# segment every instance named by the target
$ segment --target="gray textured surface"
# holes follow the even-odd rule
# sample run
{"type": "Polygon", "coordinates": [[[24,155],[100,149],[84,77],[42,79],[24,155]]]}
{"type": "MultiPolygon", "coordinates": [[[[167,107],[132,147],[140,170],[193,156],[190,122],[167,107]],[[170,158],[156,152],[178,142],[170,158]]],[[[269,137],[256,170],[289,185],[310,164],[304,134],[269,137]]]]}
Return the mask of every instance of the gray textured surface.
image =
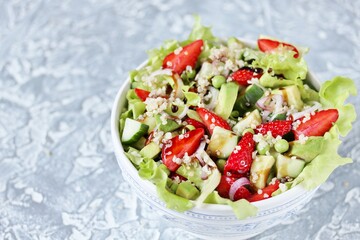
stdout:
{"type": "MultiPolygon", "coordinates": [[[[199,13],[206,25],[212,25],[214,33],[223,37],[235,35],[255,40],[259,34],[271,35],[312,48],[306,59],[310,67],[322,81],[337,75],[345,75],[354,79],[359,87],[360,71],[360,1],[352,1],[276,1],[194,1],[174,0],[134,1],[123,0],[83,1],[3,0],[0,4],[0,239],[196,239],[191,235],[174,228],[162,220],[138,200],[123,180],[112,150],[109,128],[110,109],[116,93],[129,71],[145,59],[145,50],[159,46],[163,40],[170,38],[185,39],[192,25],[192,13],[199,13]]],[[[286,225],[276,227],[260,235],[259,239],[279,239],[285,236],[290,239],[360,239],[360,138],[360,122],[356,121],[354,129],[341,146],[341,154],[354,158],[354,163],[337,170],[321,188],[314,199],[299,215],[286,225]]],[[[351,99],[359,112],[360,95],[351,99]]]]}

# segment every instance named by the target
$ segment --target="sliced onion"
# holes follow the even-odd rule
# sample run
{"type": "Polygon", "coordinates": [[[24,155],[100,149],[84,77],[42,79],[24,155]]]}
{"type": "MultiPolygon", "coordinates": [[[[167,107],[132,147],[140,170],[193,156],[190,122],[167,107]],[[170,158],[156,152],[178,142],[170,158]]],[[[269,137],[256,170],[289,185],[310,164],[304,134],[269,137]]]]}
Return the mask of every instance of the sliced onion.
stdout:
{"type": "Polygon", "coordinates": [[[257,106],[262,109],[266,109],[267,111],[266,107],[267,108],[265,105],[265,102],[269,100],[270,99],[270,95],[268,96],[266,96],[259,99],[256,103],[257,106]]]}
{"type": "Polygon", "coordinates": [[[201,155],[201,152],[205,150],[206,142],[204,139],[200,144],[198,148],[197,149],[194,154],[195,156],[199,161],[201,166],[204,166],[205,164],[205,163],[201,155]]]}
{"type": "Polygon", "coordinates": [[[279,94],[274,94],[273,93],[272,98],[275,103],[275,111],[277,111],[282,108],[284,100],[283,96],[279,94]]]}
{"type": "MultiPolygon", "coordinates": [[[[201,178],[202,180],[206,180],[208,178],[208,174],[204,171],[202,170],[201,174],[201,178]]],[[[206,166],[208,167],[207,164],[206,166]]]]}
{"type": "Polygon", "coordinates": [[[215,89],[217,88],[211,87],[210,86],[209,90],[211,94],[211,98],[209,103],[204,105],[207,106],[205,107],[211,110],[213,110],[214,109],[216,105],[218,100],[219,90],[215,89]]]}
{"type": "Polygon", "coordinates": [[[150,77],[154,77],[158,75],[167,75],[171,76],[172,74],[172,73],[171,69],[161,69],[157,70],[151,73],[150,76],[150,77]]]}
{"type": "Polygon", "coordinates": [[[243,177],[239,179],[234,182],[231,186],[229,192],[229,196],[231,200],[235,200],[234,199],[235,194],[239,188],[245,185],[251,184],[250,183],[250,181],[245,177],[243,177]]]}
{"type": "Polygon", "coordinates": [[[301,118],[307,114],[315,111],[321,108],[322,105],[318,102],[314,102],[314,105],[311,107],[303,111],[292,114],[292,116],[294,121],[301,118]]]}
{"type": "Polygon", "coordinates": [[[182,99],[184,98],[184,94],[182,90],[183,85],[184,86],[183,82],[181,78],[178,74],[176,74],[173,76],[175,87],[174,85],[175,97],[178,98],[182,99]]]}

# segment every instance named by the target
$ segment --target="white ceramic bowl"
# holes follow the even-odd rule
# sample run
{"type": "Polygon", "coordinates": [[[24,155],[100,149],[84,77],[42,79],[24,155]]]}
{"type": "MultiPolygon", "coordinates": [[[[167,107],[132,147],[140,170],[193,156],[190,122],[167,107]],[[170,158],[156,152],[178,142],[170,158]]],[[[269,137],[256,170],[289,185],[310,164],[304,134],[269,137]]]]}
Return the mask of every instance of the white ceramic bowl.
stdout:
{"type": "MultiPolygon", "coordinates": [[[[166,208],[165,203],[160,200],[157,195],[155,186],[150,182],[140,178],[137,171],[130,161],[125,155],[120,139],[119,132],[119,117],[126,102],[126,94],[130,87],[130,80],[128,78],[118,92],[113,105],[111,117],[111,126],[112,140],[116,156],[124,178],[131,186],[139,198],[151,207],[155,211],[171,222],[174,227],[178,227],[207,239],[246,239],[256,235],[274,226],[284,222],[304,206],[312,197],[317,189],[308,192],[299,185],[290,190],[280,195],[268,199],[253,203],[258,209],[258,214],[254,217],[243,220],[238,220],[230,207],[226,205],[210,204],[205,204],[195,207],[187,212],[181,213],[166,208]]],[[[308,78],[313,86],[319,90],[319,82],[312,74],[308,74],[308,78]]],[[[242,40],[250,46],[254,47],[254,43],[242,40]]],[[[145,63],[142,63],[138,68],[144,67],[145,63]]]]}

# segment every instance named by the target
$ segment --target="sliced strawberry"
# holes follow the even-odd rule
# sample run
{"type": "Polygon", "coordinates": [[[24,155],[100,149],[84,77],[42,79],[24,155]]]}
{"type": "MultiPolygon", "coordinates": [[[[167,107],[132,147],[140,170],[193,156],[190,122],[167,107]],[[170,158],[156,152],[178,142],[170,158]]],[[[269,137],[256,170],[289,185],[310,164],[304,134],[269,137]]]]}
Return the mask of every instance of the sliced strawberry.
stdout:
{"type": "Polygon", "coordinates": [[[230,155],[225,165],[224,170],[224,174],[228,175],[242,177],[240,176],[245,176],[250,170],[252,162],[252,154],[254,150],[255,146],[255,143],[253,139],[253,134],[249,132],[246,132],[239,142],[238,145],[230,155]]]}
{"type": "Polygon", "coordinates": [[[260,125],[256,127],[255,131],[256,133],[260,133],[263,135],[265,135],[270,131],[273,137],[282,136],[291,131],[292,123],[292,121],[290,120],[276,120],[274,121],[265,123],[260,125]]]}
{"type": "Polygon", "coordinates": [[[257,73],[253,70],[249,68],[242,68],[244,69],[240,69],[233,73],[231,76],[232,79],[241,85],[246,87],[247,86],[250,84],[247,82],[253,78],[260,78],[262,74],[257,73]]]}
{"type": "Polygon", "coordinates": [[[316,112],[315,115],[310,116],[310,118],[308,121],[300,123],[298,127],[294,130],[293,130],[295,138],[297,141],[299,139],[300,135],[309,136],[323,136],[326,132],[330,130],[330,129],[337,120],[339,116],[338,110],[336,109],[326,109],[328,110],[324,110],[316,112]]]}
{"type": "Polygon", "coordinates": [[[148,96],[149,96],[150,92],[142,89],[136,88],[134,90],[137,96],[144,102],[148,96]]]}
{"type": "Polygon", "coordinates": [[[204,108],[197,108],[196,111],[197,112],[204,123],[211,135],[215,126],[217,126],[229,130],[231,130],[231,128],[229,124],[224,119],[212,112],[204,108]]]}
{"type": "MultiPolygon", "coordinates": [[[[230,198],[229,194],[230,190],[230,189],[233,184],[237,179],[238,178],[230,177],[222,174],[220,182],[216,189],[221,197],[226,198],[230,198]]],[[[251,194],[251,192],[244,186],[240,186],[236,191],[233,198],[234,201],[244,198],[248,198],[251,194]]]]}
{"type": "Polygon", "coordinates": [[[267,186],[261,190],[263,192],[260,194],[258,193],[254,194],[247,198],[248,201],[251,202],[259,201],[265,199],[270,198],[272,193],[276,191],[279,187],[280,181],[278,180],[276,180],[274,184],[271,185],[271,184],[267,186]]]}
{"type": "Polygon", "coordinates": [[[297,48],[290,44],[273,40],[267,39],[258,39],[258,45],[259,49],[263,52],[268,52],[272,51],[277,48],[281,45],[288,47],[290,49],[295,52],[294,57],[294,58],[298,58],[299,56],[299,52],[297,49],[297,48]]]}
{"type": "Polygon", "coordinates": [[[177,54],[173,52],[166,56],[163,61],[163,68],[171,69],[174,73],[178,73],[179,75],[185,70],[187,66],[191,66],[194,69],[196,65],[197,60],[201,52],[201,51],[203,44],[203,40],[200,39],[193,42],[183,47],[181,51],[177,54]]]}
{"type": "Polygon", "coordinates": [[[196,151],[200,144],[201,140],[204,135],[204,129],[200,128],[188,132],[182,135],[176,136],[168,141],[163,145],[162,152],[162,160],[164,164],[171,171],[176,171],[180,165],[174,161],[173,162],[174,158],[183,158],[186,152],[190,156],[196,151]]]}
{"type": "Polygon", "coordinates": [[[201,122],[198,121],[191,118],[186,118],[185,121],[188,125],[191,125],[195,127],[196,128],[204,128],[202,129],[206,130],[206,126],[201,122]]]}

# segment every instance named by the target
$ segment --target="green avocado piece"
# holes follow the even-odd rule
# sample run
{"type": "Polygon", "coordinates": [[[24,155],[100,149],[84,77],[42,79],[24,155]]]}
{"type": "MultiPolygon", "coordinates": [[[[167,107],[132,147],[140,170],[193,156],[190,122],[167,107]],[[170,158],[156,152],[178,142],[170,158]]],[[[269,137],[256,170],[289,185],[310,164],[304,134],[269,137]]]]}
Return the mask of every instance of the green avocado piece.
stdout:
{"type": "Polygon", "coordinates": [[[140,100],[132,99],[134,100],[129,101],[129,110],[132,110],[134,120],[135,119],[137,119],[140,115],[144,113],[146,108],[146,104],[140,100]]]}
{"type": "Polygon", "coordinates": [[[159,123],[159,129],[164,132],[171,132],[179,128],[180,127],[182,126],[180,125],[173,120],[169,119],[168,118],[166,124],[163,124],[160,118],[160,115],[156,115],[156,121],[158,125],[159,123]]]}
{"type": "Polygon", "coordinates": [[[220,116],[224,119],[228,119],[232,111],[234,105],[237,98],[239,87],[238,83],[233,82],[229,82],[221,85],[217,104],[214,110],[215,113],[220,116]]]}
{"type": "Polygon", "coordinates": [[[144,158],[148,158],[155,159],[161,151],[161,149],[158,144],[154,142],[151,142],[143,148],[141,149],[140,153],[144,158]]]}
{"type": "Polygon", "coordinates": [[[252,163],[250,173],[250,182],[255,185],[256,188],[261,189],[265,187],[272,167],[274,165],[275,161],[274,157],[272,156],[260,155],[262,156],[256,156],[256,157],[252,163]]]}
{"type": "Polygon", "coordinates": [[[288,106],[293,106],[298,110],[300,111],[302,109],[304,104],[301,98],[301,96],[299,88],[295,85],[290,85],[292,86],[288,86],[273,90],[272,93],[275,94],[279,94],[283,96],[285,101],[288,103],[288,106]]]}
{"type": "Polygon", "coordinates": [[[194,200],[200,195],[200,191],[193,185],[188,181],[182,181],[178,186],[176,192],[176,194],[180,196],[190,200],[194,200]]]}
{"type": "Polygon", "coordinates": [[[280,154],[277,157],[276,161],[277,177],[278,178],[282,178],[288,176],[294,178],[296,178],[302,171],[305,165],[305,161],[298,159],[291,158],[280,154]]]}
{"type": "Polygon", "coordinates": [[[262,123],[262,120],[259,111],[256,109],[244,118],[239,121],[233,128],[233,131],[238,135],[242,135],[243,131],[248,128],[254,128],[258,125],[262,123]]]}
{"type": "Polygon", "coordinates": [[[234,133],[233,132],[220,127],[216,126],[213,131],[207,150],[207,151],[211,156],[219,158],[225,158],[229,157],[229,156],[237,145],[238,143],[238,136],[234,133]]]}
{"type": "Polygon", "coordinates": [[[290,156],[295,156],[302,159],[306,162],[310,162],[318,155],[322,152],[323,145],[324,141],[324,137],[309,137],[304,144],[300,143],[300,141],[293,141],[289,143],[290,147],[286,155],[290,156]]]}
{"type": "Polygon", "coordinates": [[[198,161],[195,161],[188,165],[183,164],[177,169],[176,173],[184,177],[192,182],[198,187],[201,189],[204,181],[201,179],[201,175],[202,169],[201,171],[201,166],[198,161]]]}

